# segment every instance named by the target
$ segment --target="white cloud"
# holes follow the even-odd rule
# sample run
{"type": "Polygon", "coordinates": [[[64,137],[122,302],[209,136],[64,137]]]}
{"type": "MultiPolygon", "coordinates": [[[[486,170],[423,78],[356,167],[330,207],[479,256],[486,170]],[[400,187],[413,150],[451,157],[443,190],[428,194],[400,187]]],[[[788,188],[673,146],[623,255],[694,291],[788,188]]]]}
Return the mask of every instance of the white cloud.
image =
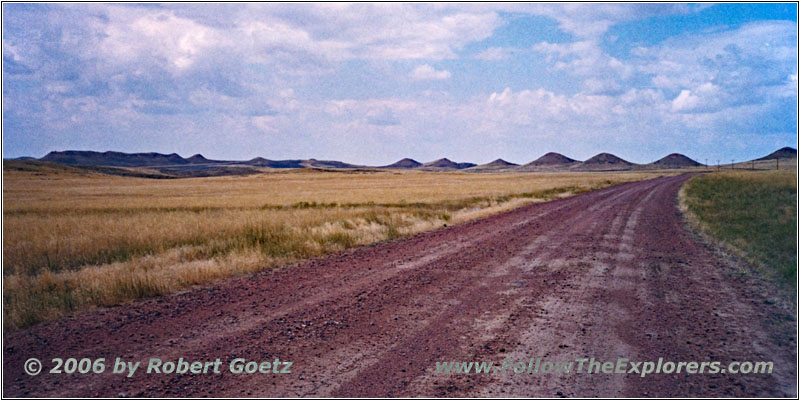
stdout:
{"type": "Polygon", "coordinates": [[[275,134],[279,132],[278,128],[276,126],[276,117],[272,116],[255,116],[251,118],[251,123],[261,131],[261,132],[269,134],[275,134]]]}
{"type": "MultiPolygon", "coordinates": [[[[797,96],[796,79],[797,70],[796,23],[784,21],[769,21],[746,24],[736,29],[721,29],[669,39],[657,46],[633,49],[631,59],[618,59],[605,53],[597,40],[586,39],[568,43],[539,43],[532,49],[543,54],[551,69],[566,72],[581,79],[582,93],[569,97],[569,111],[583,110],[597,118],[593,123],[595,129],[608,122],[630,132],[626,127],[641,127],[641,132],[648,132],[657,126],[662,132],[681,133],[694,133],[705,138],[738,135],[749,135],[754,132],[794,132],[797,125],[796,102],[797,96]],[[641,85],[642,80],[650,80],[650,89],[631,89],[641,85]],[[631,96],[636,92],[638,99],[631,104],[631,96]],[[649,121],[649,127],[640,125],[640,121],[649,121]]],[[[569,125],[581,126],[584,122],[582,113],[569,118],[569,125]]],[[[591,131],[592,123],[584,126],[591,131]]]]}
{"type": "Polygon", "coordinates": [[[797,46],[796,24],[786,21],[773,21],[748,24],[737,29],[721,31],[699,35],[691,35],[669,40],[658,46],[634,49],[636,68],[653,76],[653,83],[658,87],[671,90],[697,86],[710,81],[725,87],[748,87],[781,84],[789,75],[796,74],[797,46]]]}
{"type": "Polygon", "coordinates": [[[603,95],[613,95],[620,94],[624,89],[615,79],[602,79],[590,77],[584,80],[582,84],[585,91],[590,94],[603,95]]]}
{"type": "Polygon", "coordinates": [[[774,115],[792,113],[781,123],[773,119],[777,125],[783,125],[782,130],[796,130],[796,113],[791,112],[788,105],[797,101],[796,81],[791,78],[797,71],[796,24],[783,21],[771,21],[743,25],[736,29],[729,29],[703,34],[688,35],[666,41],[659,46],[635,49],[632,63],[638,71],[649,76],[654,87],[665,92],[675,94],[670,109],[687,123],[697,127],[706,124],[707,129],[721,129],[729,121],[737,121],[747,114],[757,121],[767,121],[774,115]],[[710,114],[704,118],[697,114],[710,114]],[[762,117],[755,117],[759,113],[763,113],[762,117]]]}
{"type": "Polygon", "coordinates": [[[412,79],[417,80],[445,80],[451,78],[451,73],[446,70],[437,70],[433,67],[427,64],[416,67],[411,74],[412,79]]]}
{"type": "Polygon", "coordinates": [[[700,98],[692,93],[690,90],[682,90],[680,94],[672,101],[672,110],[680,112],[681,111],[690,111],[696,109],[700,103],[700,98]]]}
{"type": "Polygon", "coordinates": [[[519,51],[512,48],[494,47],[490,47],[474,56],[477,59],[495,61],[508,59],[514,53],[519,51]]]}
{"type": "Polygon", "coordinates": [[[555,71],[564,71],[579,76],[590,76],[606,78],[617,78],[626,79],[630,77],[634,70],[632,66],[627,65],[620,60],[605,53],[596,39],[566,43],[550,43],[544,42],[534,45],[532,49],[545,55],[547,60],[555,71]]]}
{"type": "Polygon", "coordinates": [[[294,21],[303,21],[305,32],[293,41],[286,41],[288,45],[294,43],[303,50],[324,54],[331,59],[363,59],[386,60],[421,59],[443,59],[456,57],[455,51],[468,43],[487,38],[502,22],[494,11],[470,12],[461,12],[456,9],[425,4],[385,4],[338,4],[333,6],[324,4],[285,5],[287,11],[271,5],[254,6],[251,21],[262,21],[265,17],[277,19],[280,14],[293,15],[290,19],[284,18],[283,23],[298,29],[294,21]]]}
{"type": "Polygon", "coordinates": [[[177,70],[185,70],[207,51],[216,45],[221,45],[226,40],[221,32],[188,19],[179,17],[172,12],[164,11],[152,13],[131,13],[128,9],[122,10],[110,8],[111,23],[106,24],[102,27],[103,37],[98,48],[107,63],[126,63],[144,58],[156,59],[163,62],[165,67],[177,70]]]}
{"type": "MultiPolygon", "coordinates": [[[[75,24],[86,26],[90,34],[75,42],[73,51],[84,53],[84,58],[111,65],[155,65],[177,74],[224,59],[241,61],[269,66],[282,75],[297,76],[330,72],[338,62],[355,59],[370,60],[436,60],[456,58],[458,50],[468,43],[488,38],[502,22],[496,12],[487,10],[468,12],[451,7],[423,4],[263,4],[234,7],[213,7],[213,13],[201,12],[202,8],[178,4],[155,8],[134,7],[113,4],[90,6],[102,18],[86,18],[86,6],[74,5],[63,6],[63,10],[71,10],[86,20],[75,24]]],[[[13,44],[4,42],[5,49],[16,59],[13,44]]]]}
{"type": "Polygon", "coordinates": [[[707,82],[692,90],[684,89],[680,93],[672,102],[672,111],[679,112],[705,112],[718,111],[720,107],[722,99],[724,95],[720,89],[711,82],[707,82]]]}

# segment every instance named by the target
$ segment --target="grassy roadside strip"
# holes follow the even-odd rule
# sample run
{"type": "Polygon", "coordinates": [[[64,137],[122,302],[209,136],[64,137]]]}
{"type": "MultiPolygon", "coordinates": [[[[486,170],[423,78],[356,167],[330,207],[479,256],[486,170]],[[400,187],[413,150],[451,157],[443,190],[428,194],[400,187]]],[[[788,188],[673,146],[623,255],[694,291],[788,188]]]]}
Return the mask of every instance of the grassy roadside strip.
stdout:
{"type": "Polygon", "coordinates": [[[766,277],[782,288],[797,291],[797,173],[790,171],[765,171],[761,172],[739,171],[707,174],[691,178],[681,190],[679,196],[681,206],[690,224],[711,240],[757,267],[766,277]]]}

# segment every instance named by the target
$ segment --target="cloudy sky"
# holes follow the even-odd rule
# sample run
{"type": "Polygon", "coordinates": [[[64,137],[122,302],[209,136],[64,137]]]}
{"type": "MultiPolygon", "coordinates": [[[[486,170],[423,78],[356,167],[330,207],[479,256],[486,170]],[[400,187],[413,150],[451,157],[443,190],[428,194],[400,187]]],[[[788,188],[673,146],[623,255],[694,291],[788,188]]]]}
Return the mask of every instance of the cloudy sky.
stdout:
{"type": "Polygon", "coordinates": [[[406,156],[425,162],[441,157],[481,163],[500,158],[523,164],[553,150],[581,160],[600,152],[610,152],[634,162],[648,162],[672,152],[682,152],[701,162],[759,157],[797,141],[797,13],[796,4],[396,4],[170,4],[166,5],[40,4],[2,4],[3,157],[40,156],[56,149],[176,152],[186,157],[198,153],[216,159],[285,158],[337,159],[355,163],[387,164],[406,156]]]}

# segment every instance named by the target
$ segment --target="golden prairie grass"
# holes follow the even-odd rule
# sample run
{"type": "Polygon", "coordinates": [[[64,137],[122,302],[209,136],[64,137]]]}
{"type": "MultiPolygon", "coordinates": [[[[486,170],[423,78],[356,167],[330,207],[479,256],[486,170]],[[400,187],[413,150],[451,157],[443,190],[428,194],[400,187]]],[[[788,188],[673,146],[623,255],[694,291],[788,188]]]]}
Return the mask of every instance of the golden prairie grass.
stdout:
{"type": "Polygon", "coordinates": [[[509,173],[485,174],[412,172],[324,172],[302,171],[275,172],[243,177],[216,177],[173,180],[158,180],[79,173],[72,170],[36,172],[4,170],[3,279],[4,323],[11,328],[19,328],[97,306],[108,305],[173,292],[190,286],[237,274],[255,272],[273,266],[477,218],[530,203],[578,193],[618,183],[656,177],[663,172],[589,173],[509,173]]]}

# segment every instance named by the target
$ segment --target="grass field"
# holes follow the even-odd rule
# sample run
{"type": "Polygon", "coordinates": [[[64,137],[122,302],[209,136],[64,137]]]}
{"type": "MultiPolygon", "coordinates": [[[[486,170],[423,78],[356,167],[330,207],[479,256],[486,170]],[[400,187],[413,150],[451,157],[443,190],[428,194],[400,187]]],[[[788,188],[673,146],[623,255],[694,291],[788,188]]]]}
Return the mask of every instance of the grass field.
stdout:
{"type": "Polygon", "coordinates": [[[620,173],[483,174],[407,172],[342,172],[286,171],[242,177],[218,177],[166,180],[111,176],[66,168],[38,167],[26,169],[4,168],[3,281],[4,322],[8,328],[20,328],[100,305],[108,305],[173,292],[192,285],[232,275],[258,271],[273,266],[478,218],[529,203],[566,196],[618,183],[655,177],[664,172],[620,173]]]}
{"type": "Polygon", "coordinates": [[[797,174],[793,171],[725,171],[694,177],[686,185],[682,194],[682,202],[690,213],[690,220],[701,229],[720,241],[728,248],[763,269],[766,274],[788,288],[796,289],[797,266],[797,174]]]}

